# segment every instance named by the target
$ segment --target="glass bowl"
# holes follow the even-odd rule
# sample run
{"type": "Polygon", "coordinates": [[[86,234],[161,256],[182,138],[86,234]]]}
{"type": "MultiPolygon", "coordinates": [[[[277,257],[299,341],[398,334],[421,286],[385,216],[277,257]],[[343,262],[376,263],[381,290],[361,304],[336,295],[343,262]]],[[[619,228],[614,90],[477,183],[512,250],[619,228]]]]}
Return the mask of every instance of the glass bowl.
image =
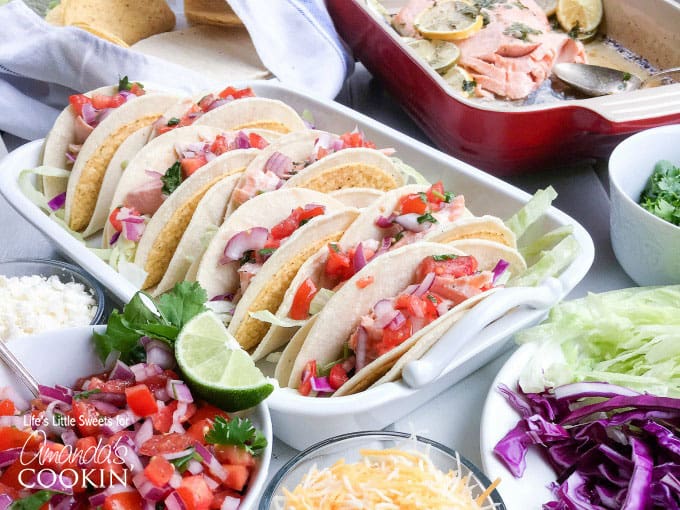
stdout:
{"type": "Polygon", "coordinates": [[[8,277],[16,277],[36,275],[42,276],[48,278],[52,276],[56,276],[64,283],[74,282],[82,284],[85,288],[94,297],[96,309],[90,324],[92,325],[99,324],[102,320],[106,306],[106,301],[104,291],[100,284],[89,274],[80,268],[74,265],[65,262],[45,259],[11,259],[9,260],[0,261],[0,275],[8,277]]]}
{"type": "MultiPolygon", "coordinates": [[[[283,489],[293,490],[313,467],[321,469],[332,465],[342,458],[349,463],[358,462],[361,457],[359,449],[389,449],[394,448],[427,453],[436,467],[445,473],[452,469],[462,477],[469,477],[469,484],[474,499],[482,494],[491,483],[481,470],[457,452],[435,441],[401,432],[379,431],[366,431],[337,436],[318,443],[300,453],[284,465],[269,483],[260,502],[259,510],[284,509],[282,504],[277,506],[276,500],[283,495],[283,489]]],[[[494,489],[480,507],[486,510],[505,510],[505,506],[498,491],[494,489]]]]}

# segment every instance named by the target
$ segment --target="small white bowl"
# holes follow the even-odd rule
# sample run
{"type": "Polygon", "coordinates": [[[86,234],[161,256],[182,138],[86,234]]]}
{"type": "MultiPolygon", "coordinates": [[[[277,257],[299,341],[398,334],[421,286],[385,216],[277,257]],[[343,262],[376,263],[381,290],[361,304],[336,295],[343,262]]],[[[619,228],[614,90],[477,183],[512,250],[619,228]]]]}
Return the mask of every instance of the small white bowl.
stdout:
{"type": "Polygon", "coordinates": [[[658,217],[644,209],[638,202],[656,163],[661,160],[668,160],[676,165],[680,165],[680,124],[646,130],[628,138],[618,145],[612,153],[609,160],[609,173],[611,208],[610,220],[612,245],[617,259],[627,274],[640,286],[680,284],[680,228],[658,217]]]}

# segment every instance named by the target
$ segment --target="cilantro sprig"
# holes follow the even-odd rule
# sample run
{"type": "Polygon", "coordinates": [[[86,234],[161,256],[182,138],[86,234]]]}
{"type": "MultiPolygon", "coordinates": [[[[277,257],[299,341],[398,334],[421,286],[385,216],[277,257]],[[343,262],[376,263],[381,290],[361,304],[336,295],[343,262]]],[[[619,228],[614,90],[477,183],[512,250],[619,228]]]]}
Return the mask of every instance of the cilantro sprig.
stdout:
{"type": "Polygon", "coordinates": [[[163,182],[162,193],[165,195],[170,195],[181,185],[182,181],[182,175],[181,164],[179,160],[169,167],[161,178],[162,184],[163,182]]]}
{"type": "Polygon", "coordinates": [[[675,225],[680,226],[680,166],[676,166],[668,160],[662,160],[657,163],[653,172],[640,198],[640,205],[653,214],[675,225]]]}
{"type": "Polygon", "coordinates": [[[250,420],[237,417],[229,421],[220,416],[216,416],[212,427],[205,436],[206,442],[211,444],[228,445],[235,445],[244,449],[252,455],[255,456],[261,455],[267,445],[267,441],[261,431],[257,430],[250,420]]]}
{"type": "Polygon", "coordinates": [[[197,282],[180,282],[169,292],[164,294],[155,301],[144,292],[137,292],[121,312],[114,310],[109,317],[105,333],[94,333],[95,351],[104,362],[112,351],[119,351],[121,361],[130,364],[145,361],[145,352],[139,340],[143,335],[154,338],[173,346],[182,327],[195,316],[206,310],[205,303],[207,299],[206,291],[197,282]]]}
{"type": "Polygon", "coordinates": [[[26,497],[16,500],[9,505],[8,510],[38,510],[54,496],[54,495],[59,493],[51,490],[40,490],[26,497]]]}

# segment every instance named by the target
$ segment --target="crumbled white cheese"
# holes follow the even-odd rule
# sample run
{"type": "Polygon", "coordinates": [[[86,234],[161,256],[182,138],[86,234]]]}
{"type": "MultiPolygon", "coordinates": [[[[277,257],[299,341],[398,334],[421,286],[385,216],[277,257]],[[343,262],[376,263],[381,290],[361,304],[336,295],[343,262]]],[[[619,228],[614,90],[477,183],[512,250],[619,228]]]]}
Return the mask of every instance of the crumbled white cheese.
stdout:
{"type": "Polygon", "coordinates": [[[0,275],[0,340],[4,341],[25,335],[29,335],[48,330],[90,324],[96,311],[96,302],[92,294],[80,283],[70,282],[64,283],[56,275],[48,278],[37,275],[17,277],[8,277],[0,275]]]}

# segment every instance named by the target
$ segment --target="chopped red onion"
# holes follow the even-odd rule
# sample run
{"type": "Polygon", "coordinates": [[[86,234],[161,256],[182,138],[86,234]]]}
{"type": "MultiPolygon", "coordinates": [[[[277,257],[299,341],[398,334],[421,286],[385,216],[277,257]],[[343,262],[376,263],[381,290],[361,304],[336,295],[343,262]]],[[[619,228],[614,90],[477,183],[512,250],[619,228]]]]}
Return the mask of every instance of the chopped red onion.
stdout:
{"type": "Polygon", "coordinates": [[[390,247],[391,247],[393,238],[389,237],[386,237],[382,239],[380,246],[373,256],[370,260],[373,260],[373,258],[377,257],[389,251],[390,247]]]}
{"type": "Polygon", "coordinates": [[[247,149],[251,147],[249,138],[247,134],[242,131],[239,131],[234,139],[235,145],[237,149],[247,149]]]}
{"type": "Polygon", "coordinates": [[[366,330],[361,325],[358,329],[357,338],[356,349],[355,353],[356,357],[355,368],[357,372],[361,370],[366,364],[366,356],[367,344],[368,336],[366,330]]]}
{"type": "Polygon", "coordinates": [[[96,123],[97,111],[94,107],[90,102],[87,102],[82,105],[81,111],[81,115],[83,119],[89,126],[93,127],[96,123]]]}
{"type": "Polygon", "coordinates": [[[52,470],[42,469],[31,479],[32,483],[30,485],[36,488],[60,492],[69,495],[73,495],[73,483],[72,479],[62,474],[58,475],[52,470]],[[51,475],[52,479],[46,482],[47,475],[51,475]]]}
{"type": "Polygon", "coordinates": [[[190,390],[184,382],[180,380],[173,380],[169,379],[166,386],[166,390],[171,397],[180,402],[190,403],[194,401],[190,390]]]}
{"type": "Polygon", "coordinates": [[[219,480],[223,481],[227,478],[227,473],[224,468],[215,457],[211,454],[209,450],[199,443],[196,443],[195,446],[196,453],[201,456],[203,460],[202,463],[208,468],[209,472],[219,480]]]}
{"type": "Polygon", "coordinates": [[[377,227],[384,228],[390,228],[393,224],[396,217],[397,216],[393,214],[388,217],[380,216],[376,219],[375,223],[377,227]]]}
{"type": "Polygon", "coordinates": [[[427,222],[419,223],[417,219],[421,216],[416,213],[408,213],[397,216],[394,220],[395,222],[403,227],[407,230],[414,232],[421,232],[426,230],[430,227],[431,223],[427,222]]]}
{"type": "Polygon", "coordinates": [[[141,222],[131,218],[132,219],[122,220],[121,221],[123,227],[122,232],[126,239],[134,242],[138,242],[145,230],[145,226],[143,218],[139,218],[141,222]]]}
{"type": "Polygon", "coordinates": [[[167,510],[186,510],[186,506],[181,497],[176,491],[173,491],[164,501],[167,510]]]}
{"type": "Polygon", "coordinates": [[[207,476],[203,478],[209,487],[213,492],[217,490],[220,487],[221,483],[215,480],[211,477],[207,476]]]}
{"type": "Polygon", "coordinates": [[[144,467],[138,455],[134,450],[135,444],[126,436],[122,436],[118,442],[114,446],[114,452],[125,464],[130,470],[134,474],[143,472],[144,467]]]}
{"type": "Polygon", "coordinates": [[[137,96],[131,92],[126,90],[120,90],[118,93],[118,95],[123,97],[124,98],[126,102],[131,99],[133,99],[137,96]]]}
{"type": "Polygon", "coordinates": [[[118,413],[119,409],[117,406],[107,402],[99,400],[92,400],[91,402],[97,410],[106,415],[113,415],[118,413]]]}
{"type": "Polygon", "coordinates": [[[179,487],[180,487],[182,481],[182,477],[180,473],[176,471],[171,475],[171,477],[168,483],[169,486],[175,489],[179,487]]]}
{"type": "Polygon", "coordinates": [[[0,469],[8,466],[14,462],[20,456],[22,451],[22,447],[15,448],[11,448],[0,452],[0,469]]]}
{"type": "Polygon", "coordinates": [[[50,200],[47,204],[53,212],[60,209],[65,205],[66,197],[66,192],[62,193],[57,195],[50,200]]]}
{"type": "Polygon", "coordinates": [[[343,370],[347,373],[354,369],[356,361],[356,357],[354,355],[350,355],[347,359],[342,362],[342,366],[343,370]]]}
{"type": "Polygon", "coordinates": [[[390,324],[399,312],[394,308],[392,300],[388,299],[383,299],[374,304],[373,310],[376,316],[374,323],[376,327],[381,329],[390,324]]]}
{"type": "Polygon", "coordinates": [[[229,301],[231,302],[234,298],[234,294],[232,293],[229,293],[225,294],[221,294],[217,295],[210,299],[210,301],[229,301]]]}
{"type": "Polygon", "coordinates": [[[169,489],[156,487],[146,476],[142,470],[134,476],[132,481],[134,485],[143,499],[157,502],[162,500],[167,496],[169,489]]]}
{"type": "Polygon", "coordinates": [[[219,107],[229,103],[230,101],[226,99],[219,99],[214,101],[203,111],[207,112],[211,111],[219,107]]]}
{"type": "Polygon", "coordinates": [[[112,108],[107,108],[100,110],[97,112],[96,121],[95,121],[97,125],[99,124],[105,119],[109,116],[114,109],[112,108]]]}
{"type": "Polygon", "coordinates": [[[495,283],[500,276],[506,271],[510,264],[506,261],[502,259],[500,259],[492,271],[493,273],[493,277],[492,284],[496,284],[495,283]]]}
{"type": "Polygon", "coordinates": [[[194,450],[193,446],[182,451],[177,452],[165,453],[161,454],[162,456],[168,460],[173,460],[191,455],[194,450]]]}
{"type": "Polygon", "coordinates": [[[67,429],[61,434],[61,438],[64,444],[70,446],[74,447],[78,439],[77,435],[73,429],[67,429]]]}
{"type": "Polygon", "coordinates": [[[65,155],[66,159],[71,163],[75,163],[76,159],[71,152],[66,152],[65,155]]]}
{"type": "Polygon", "coordinates": [[[49,403],[55,401],[62,402],[66,404],[72,404],[72,397],[66,392],[58,388],[49,386],[39,385],[38,388],[40,397],[43,403],[49,403]]]}
{"type": "Polygon", "coordinates": [[[238,510],[239,506],[240,506],[241,500],[238,498],[230,496],[226,496],[219,510],[238,510]]]}
{"type": "Polygon", "coordinates": [[[50,501],[50,508],[53,510],[70,510],[76,507],[77,501],[73,496],[57,494],[52,497],[50,501]]]}
{"type": "Polygon", "coordinates": [[[166,343],[156,340],[152,340],[145,345],[144,345],[147,356],[147,363],[157,365],[164,369],[174,368],[175,362],[174,354],[166,343]]]}
{"type": "Polygon", "coordinates": [[[336,136],[330,133],[326,132],[321,132],[318,139],[315,142],[314,148],[313,150],[314,154],[318,153],[319,149],[333,150],[333,145],[337,138],[336,136]]]}
{"type": "Polygon", "coordinates": [[[203,466],[197,461],[192,459],[188,462],[187,466],[187,470],[193,475],[197,475],[203,472],[203,466]]]}
{"type": "Polygon", "coordinates": [[[268,229],[261,227],[254,227],[236,234],[228,241],[225,247],[223,255],[220,260],[220,264],[226,264],[233,261],[238,260],[243,257],[244,253],[251,250],[258,250],[264,248],[269,235],[268,229]]]}
{"type": "Polygon", "coordinates": [[[293,172],[293,162],[291,158],[280,152],[276,151],[270,157],[264,165],[264,171],[273,173],[281,178],[287,178],[293,172]]]}
{"type": "Polygon", "coordinates": [[[449,311],[449,307],[450,301],[443,301],[438,304],[436,308],[439,317],[445,314],[449,311]]]}
{"type": "Polygon", "coordinates": [[[117,360],[109,376],[108,380],[115,380],[134,381],[134,375],[129,366],[123,362],[119,360],[117,360]]]}
{"type": "Polygon", "coordinates": [[[361,242],[356,246],[353,258],[353,264],[355,273],[361,270],[367,263],[364,253],[362,244],[361,242]]]}
{"type": "Polygon", "coordinates": [[[153,424],[151,418],[147,418],[142,424],[138,430],[134,438],[134,442],[137,449],[149,439],[153,436],[153,424]]]}
{"type": "Polygon", "coordinates": [[[138,364],[130,366],[130,370],[134,373],[136,382],[144,382],[147,378],[162,374],[163,370],[160,366],[154,364],[138,363],[138,364]]]}
{"type": "Polygon", "coordinates": [[[185,430],[180,420],[185,416],[189,405],[185,402],[179,401],[177,407],[172,416],[173,421],[169,432],[176,432],[182,434],[186,431],[185,430]]]}
{"type": "Polygon", "coordinates": [[[399,329],[406,321],[406,316],[405,318],[404,314],[400,311],[399,310],[394,318],[387,326],[390,330],[395,331],[399,329]]]}
{"type": "Polygon", "coordinates": [[[137,422],[140,418],[130,410],[124,410],[112,419],[107,421],[105,425],[103,425],[101,430],[105,434],[112,435],[125,429],[137,422]]]}
{"type": "Polygon", "coordinates": [[[161,179],[163,176],[163,174],[159,172],[152,170],[146,169],[145,172],[145,174],[149,175],[151,177],[155,180],[161,180],[161,179]]]}
{"type": "Polygon", "coordinates": [[[417,297],[421,297],[431,288],[435,278],[435,272],[430,272],[425,276],[423,280],[413,293],[413,295],[417,297]]]}
{"type": "Polygon", "coordinates": [[[328,377],[313,377],[310,379],[312,390],[314,391],[324,393],[331,393],[335,391],[330,385],[328,377]]]}
{"type": "Polygon", "coordinates": [[[116,243],[120,236],[121,232],[122,231],[116,231],[112,236],[109,242],[109,245],[112,245],[116,243]]]}

